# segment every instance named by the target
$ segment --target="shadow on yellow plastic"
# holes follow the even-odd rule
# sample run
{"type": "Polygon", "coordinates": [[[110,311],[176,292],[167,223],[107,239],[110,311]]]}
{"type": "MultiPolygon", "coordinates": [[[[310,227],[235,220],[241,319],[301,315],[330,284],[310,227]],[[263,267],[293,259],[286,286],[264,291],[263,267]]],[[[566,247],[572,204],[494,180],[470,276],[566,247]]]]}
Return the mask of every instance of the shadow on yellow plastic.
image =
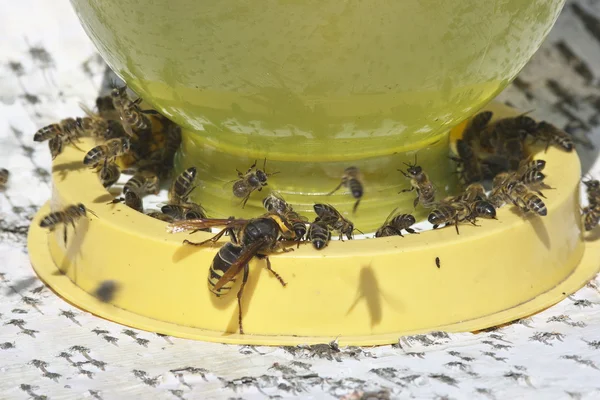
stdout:
{"type": "MultiPolygon", "coordinates": [[[[98,215],[79,221],[75,232],[69,227],[69,239],[65,249],[60,228],[56,234],[49,234],[39,227],[40,218],[51,210],[49,205],[44,206],[32,222],[28,242],[32,264],[41,279],[66,300],[91,313],[128,326],[174,336],[225,343],[275,345],[322,343],[338,338],[341,345],[377,345],[395,343],[399,336],[437,330],[452,332],[480,330],[527,316],[558,302],[584,285],[600,268],[600,241],[584,241],[579,214],[579,194],[580,165],[577,155],[552,148],[535,156],[546,160],[547,183],[556,189],[546,191],[548,215],[544,217],[523,217],[506,206],[498,210],[498,220],[481,220],[478,227],[462,224],[458,236],[452,227],[400,237],[333,242],[323,251],[316,251],[308,244],[291,253],[271,256],[273,267],[288,283],[284,289],[265,269],[261,260],[253,260],[243,300],[245,336],[237,334],[237,286],[225,298],[216,298],[207,288],[208,269],[218,247],[194,248],[180,245],[187,234],[168,234],[165,223],[140,214],[121,204],[106,205],[109,198],[93,172],[80,167],[81,152],[69,147],[56,161],[53,171],[54,188],[52,209],[80,201],[98,215]],[[93,295],[101,287],[112,287],[113,291],[103,303],[93,295]]],[[[491,105],[497,115],[516,115],[515,111],[491,105]]],[[[194,235],[195,240],[208,239],[209,233],[199,232],[194,235]]],[[[81,146],[90,147],[93,143],[85,141],[81,146]]]]}

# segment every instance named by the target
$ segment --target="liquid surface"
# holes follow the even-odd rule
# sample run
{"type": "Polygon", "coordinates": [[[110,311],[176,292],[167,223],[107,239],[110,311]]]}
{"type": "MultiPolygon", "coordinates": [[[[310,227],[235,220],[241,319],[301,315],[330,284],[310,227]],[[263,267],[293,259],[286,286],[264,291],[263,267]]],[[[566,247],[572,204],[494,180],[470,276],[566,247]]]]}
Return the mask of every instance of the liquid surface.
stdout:
{"type": "Polygon", "coordinates": [[[406,150],[418,142],[431,140],[476,111],[508,83],[529,59],[544,38],[562,7],[563,0],[507,0],[499,1],[461,0],[376,0],[367,2],[355,0],[267,0],[252,2],[237,0],[155,0],[151,2],[132,0],[71,0],[85,29],[109,64],[141,96],[166,115],[199,135],[198,139],[232,153],[275,159],[303,159],[326,160],[334,154],[348,160],[406,150]]]}

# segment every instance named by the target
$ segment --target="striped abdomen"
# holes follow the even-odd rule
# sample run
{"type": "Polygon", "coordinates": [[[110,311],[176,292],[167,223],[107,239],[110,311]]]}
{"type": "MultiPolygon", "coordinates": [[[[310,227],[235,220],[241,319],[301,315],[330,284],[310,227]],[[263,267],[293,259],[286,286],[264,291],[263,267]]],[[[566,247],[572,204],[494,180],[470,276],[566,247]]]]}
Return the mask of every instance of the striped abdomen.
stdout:
{"type": "Polygon", "coordinates": [[[235,278],[223,285],[219,290],[215,290],[215,286],[221,278],[237,260],[243,252],[243,248],[232,243],[228,242],[220,248],[214,258],[209,270],[208,279],[208,289],[217,296],[226,295],[232,288],[235,282],[235,278]]]}

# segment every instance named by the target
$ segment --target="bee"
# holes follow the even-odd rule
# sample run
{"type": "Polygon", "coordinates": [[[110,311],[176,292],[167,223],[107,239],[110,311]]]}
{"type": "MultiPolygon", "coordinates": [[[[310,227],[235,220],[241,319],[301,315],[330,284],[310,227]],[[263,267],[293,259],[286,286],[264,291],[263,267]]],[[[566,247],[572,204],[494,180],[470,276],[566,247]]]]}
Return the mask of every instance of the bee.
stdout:
{"type": "Polygon", "coordinates": [[[300,215],[294,211],[292,206],[287,203],[280,195],[272,192],[263,200],[263,206],[269,213],[278,214],[287,220],[292,224],[292,228],[296,235],[296,239],[299,243],[308,231],[306,226],[308,219],[300,215]]]}
{"type": "MultiPolygon", "coordinates": [[[[176,205],[171,204],[165,205],[161,208],[162,213],[170,216],[174,221],[196,219],[203,219],[207,218],[203,208],[199,205],[194,203],[190,202],[176,205]]],[[[207,231],[211,231],[208,228],[207,231]]]]}
{"type": "Polygon", "coordinates": [[[74,230],[76,229],[75,222],[82,217],[86,217],[88,212],[97,217],[94,212],[86,208],[83,204],[80,203],[75,205],[70,205],[60,211],[52,212],[42,218],[39,225],[43,228],[48,228],[52,233],[59,224],[63,224],[64,228],[63,238],[65,246],[67,242],[67,225],[71,224],[74,230]]]}
{"type": "Polygon", "coordinates": [[[586,206],[582,211],[583,220],[584,224],[584,229],[587,231],[591,231],[597,226],[600,221],[600,209],[596,206],[586,206]]]}
{"type": "Polygon", "coordinates": [[[427,220],[433,225],[433,229],[437,229],[442,224],[446,225],[454,224],[457,234],[459,234],[458,223],[466,220],[475,226],[475,221],[473,211],[470,205],[464,201],[452,201],[450,198],[437,204],[429,215],[427,220]]]}
{"type": "Polygon", "coordinates": [[[117,182],[121,174],[120,168],[114,163],[109,163],[103,165],[98,171],[98,176],[104,188],[107,189],[117,182]]]}
{"type": "Polygon", "coordinates": [[[227,219],[202,219],[172,222],[167,228],[168,232],[174,233],[189,230],[193,232],[207,228],[219,226],[224,228],[212,238],[196,244],[185,239],[184,243],[200,246],[209,242],[216,242],[227,232],[233,239],[221,247],[215,256],[209,270],[208,283],[209,290],[218,297],[229,293],[237,276],[243,271],[242,283],[238,292],[238,315],[239,331],[243,335],[242,313],[241,300],[249,272],[248,264],[255,256],[266,260],[266,267],[278,280],[285,287],[286,283],[280,275],[272,269],[268,255],[278,250],[285,252],[294,250],[284,248],[281,239],[294,239],[294,234],[290,224],[277,214],[267,214],[263,216],[247,220],[231,218],[227,219]]]}
{"type": "Polygon", "coordinates": [[[48,142],[48,146],[53,160],[59,155],[63,152],[64,144],[63,140],[59,137],[52,137],[48,142]]]}
{"type": "Polygon", "coordinates": [[[339,232],[339,237],[341,241],[345,234],[348,240],[353,239],[354,224],[342,216],[341,213],[332,206],[327,204],[315,204],[313,207],[320,220],[327,224],[332,229],[339,232]]]}
{"type": "Polygon", "coordinates": [[[113,100],[111,95],[106,95],[108,96],[103,96],[97,97],[96,102],[96,107],[98,111],[98,115],[102,118],[106,120],[119,120],[120,116],[114,106],[113,100]]]}
{"type": "Polygon", "coordinates": [[[600,181],[593,179],[589,179],[581,181],[586,187],[586,191],[588,202],[591,207],[595,207],[600,205],[600,181]]]}
{"type": "Polygon", "coordinates": [[[457,164],[461,166],[461,179],[467,184],[480,181],[484,179],[480,163],[473,149],[469,145],[467,141],[459,139],[456,143],[456,148],[458,157],[451,157],[457,164]]]}
{"type": "Polygon", "coordinates": [[[131,137],[136,136],[140,136],[140,133],[149,131],[152,125],[150,119],[139,109],[139,103],[143,100],[139,98],[134,101],[132,101],[127,94],[127,86],[122,86],[122,87],[112,89],[111,96],[115,110],[118,112],[121,122],[126,133],[131,137]]]}
{"type": "Polygon", "coordinates": [[[453,200],[458,201],[464,201],[468,203],[472,203],[481,200],[486,200],[487,198],[484,186],[480,183],[472,183],[466,187],[462,194],[453,198],[453,200]]]}
{"type": "Polygon", "coordinates": [[[362,175],[357,167],[352,166],[345,169],[340,183],[334,190],[327,194],[328,196],[333,194],[343,186],[349,189],[353,197],[356,201],[353,207],[353,213],[355,213],[358,206],[364,193],[362,181],[362,175]]]}
{"type": "Polygon", "coordinates": [[[185,203],[191,193],[196,187],[194,184],[196,177],[197,171],[195,167],[190,167],[177,176],[173,182],[169,190],[168,195],[169,204],[176,204],[185,203]]]}
{"type": "Polygon", "coordinates": [[[416,223],[414,216],[410,214],[400,214],[393,216],[397,209],[397,208],[390,213],[386,219],[381,227],[376,231],[375,235],[376,239],[378,237],[394,236],[396,235],[403,236],[401,231],[404,230],[412,234],[419,234],[415,230],[409,227],[416,223]]]}
{"type": "Polygon", "coordinates": [[[309,224],[308,231],[306,235],[307,240],[311,242],[313,246],[316,250],[320,250],[326,247],[331,239],[331,231],[329,225],[317,217],[313,222],[309,224]]]}
{"type": "Polygon", "coordinates": [[[80,120],[73,118],[68,118],[60,121],[60,122],[48,125],[38,130],[34,135],[33,141],[37,142],[41,142],[59,137],[65,141],[74,144],[73,142],[78,139],[81,133],[81,129],[80,120]]]}
{"type": "Polygon", "coordinates": [[[162,157],[162,167],[159,174],[165,177],[169,174],[173,167],[175,157],[176,153],[180,147],[182,138],[181,133],[181,127],[173,123],[168,123],[165,129],[166,138],[164,147],[162,150],[161,159],[162,157]]]}
{"type": "Polygon", "coordinates": [[[428,175],[424,172],[420,166],[416,165],[417,162],[415,154],[415,163],[411,164],[403,163],[408,166],[407,171],[399,170],[406,178],[410,179],[411,187],[410,189],[405,189],[399,192],[400,193],[416,190],[417,196],[414,201],[413,206],[416,208],[420,201],[422,206],[427,208],[432,207],[435,201],[435,189],[433,185],[430,181],[428,175]]]}
{"type": "Polygon", "coordinates": [[[469,122],[466,127],[462,134],[462,138],[465,143],[471,146],[478,140],[481,133],[486,127],[490,121],[493,115],[492,111],[483,111],[474,116],[469,122]]]}
{"type": "Polygon", "coordinates": [[[266,173],[266,157],[263,163],[263,169],[257,169],[256,166],[257,161],[247,170],[245,174],[236,169],[238,176],[233,185],[233,195],[239,198],[244,198],[241,204],[243,209],[252,192],[257,191],[261,191],[264,186],[267,186],[267,181],[268,177],[276,174],[279,172],[266,173]]]}
{"type": "Polygon", "coordinates": [[[158,194],[159,190],[159,180],[158,176],[154,173],[149,171],[138,171],[126,182],[123,188],[123,195],[130,191],[135,191],[139,196],[143,196],[147,194],[158,194]]]}
{"type": "Polygon", "coordinates": [[[516,206],[524,212],[532,211],[541,216],[547,215],[547,209],[544,202],[520,180],[515,174],[500,174],[493,180],[494,190],[490,198],[491,202],[497,207],[504,203],[509,202],[516,206]]]}
{"type": "Polygon", "coordinates": [[[114,161],[117,157],[121,156],[129,152],[130,148],[130,142],[128,138],[117,138],[108,140],[103,144],[97,146],[88,151],[83,160],[83,164],[95,168],[102,162],[107,163],[114,161]]]}
{"type": "Polygon", "coordinates": [[[494,205],[490,201],[486,200],[477,200],[470,205],[472,212],[472,218],[474,219],[479,217],[483,218],[492,219],[496,219],[496,209],[494,205]]]}
{"type": "Polygon", "coordinates": [[[141,196],[137,192],[133,191],[129,191],[124,193],[124,197],[116,198],[107,204],[114,204],[122,202],[127,206],[143,214],[143,201],[141,196]]]}
{"type": "Polygon", "coordinates": [[[543,121],[539,123],[534,131],[529,133],[534,137],[534,143],[538,141],[542,141],[546,143],[546,152],[551,143],[561,148],[567,152],[572,152],[574,145],[572,138],[568,133],[547,122],[543,121]]]}
{"type": "Polygon", "coordinates": [[[2,168],[0,168],[0,189],[5,187],[7,183],[10,176],[10,172],[6,169],[2,168]]]}

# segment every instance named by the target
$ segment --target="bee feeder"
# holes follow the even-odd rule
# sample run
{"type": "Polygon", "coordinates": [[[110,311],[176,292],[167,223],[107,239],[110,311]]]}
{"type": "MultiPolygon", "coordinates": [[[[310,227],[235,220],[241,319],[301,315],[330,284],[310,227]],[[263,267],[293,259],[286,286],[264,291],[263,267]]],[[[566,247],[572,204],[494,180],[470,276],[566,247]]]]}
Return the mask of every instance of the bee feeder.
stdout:
{"type": "MultiPolygon", "coordinates": [[[[480,220],[478,226],[460,225],[460,235],[451,227],[398,237],[332,242],[324,250],[316,251],[308,243],[290,253],[270,256],[272,265],[288,284],[284,288],[264,267],[264,260],[253,259],[243,298],[244,335],[239,334],[236,294],[240,278],[229,295],[218,298],[209,291],[207,285],[208,269],[219,246],[201,248],[181,245],[184,239],[199,241],[210,238],[210,233],[200,232],[193,235],[167,233],[167,224],[136,212],[122,204],[106,205],[111,198],[92,171],[81,166],[82,153],[69,146],[53,165],[53,196],[32,221],[28,241],[32,264],[39,277],[65,300],[96,315],[124,325],[172,336],[224,343],[266,345],[290,345],[328,342],[335,338],[345,345],[378,345],[395,343],[400,336],[438,330],[453,332],[480,330],[531,315],[558,302],[577,290],[596,274],[600,266],[600,244],[583,234],[579,204],[580,162],[575,152],[567,153],[552,147],[534,156],[546,160],[546,182],[556,189],[545,191],[548,216],[522,216],[506,205],[498,210],[498,220],[480,220]],[[40,220],[47,213],[73,203],[83,203],[96,214],[78,221],[75,231],[69,226],[67,246],[63,243],[62,228],[51,234],[39,227],[40,220]],[[110,295],[102,301],[94,295],[100,287],[112,287],[110,295]]],[[[514,116],[518,112],[494,108],[495,115],[514,116]]],[[[85,141],[79,147],[90,148],[93,143],[85,141]]]]}

